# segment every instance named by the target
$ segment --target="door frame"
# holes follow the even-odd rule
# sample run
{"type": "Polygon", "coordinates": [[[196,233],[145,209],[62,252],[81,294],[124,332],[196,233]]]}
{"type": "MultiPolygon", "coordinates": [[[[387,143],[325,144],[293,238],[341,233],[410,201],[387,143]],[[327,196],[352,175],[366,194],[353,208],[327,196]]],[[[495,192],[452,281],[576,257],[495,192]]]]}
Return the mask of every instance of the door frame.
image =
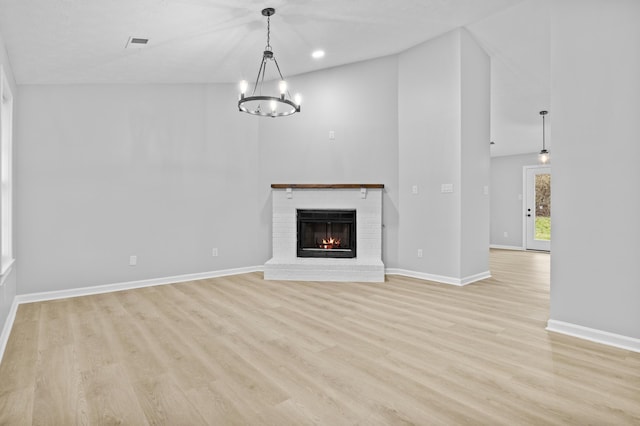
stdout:
{"type": "MultiPolygon", "coordinates": [[[[528,250],[527,245],[527,190],[528,192],[527,183],[527,173],[529,170],[536,169],[548,168],[551,175],[551,164],[546,164],[542,165],[540,164],[538,165],[523,166],[523,178],[522,182],[523,186],[522,207],[522,242],[523,250],[528,250]]],[[[540,251],[546,251],[545,249],[540,251]]],[[[536,249],[529,249],[534,250],[536,249]]]]}

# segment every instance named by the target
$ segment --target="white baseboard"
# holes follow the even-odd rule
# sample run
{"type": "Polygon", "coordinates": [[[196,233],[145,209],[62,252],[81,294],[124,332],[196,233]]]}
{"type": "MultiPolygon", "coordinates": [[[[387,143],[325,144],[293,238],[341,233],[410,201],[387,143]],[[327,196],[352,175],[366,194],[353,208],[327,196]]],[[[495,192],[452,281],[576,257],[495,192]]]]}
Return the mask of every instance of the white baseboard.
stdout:
{"type": "Polygon", "coordinates": [[[611,346],[636,352],[640,352],[640,339],[630,337],[574,324],[550,319],[548,320],[546,330],[563,334],[611,346]]]}
{"type": "Polygon", "coordinates": [[[461,278],[457,278],[426,273],[402,269],[396,268],[386,268],[386,274],[393,275],[399,275],[414,278],[430,281],[459,286],[464,286],[480,280],[492,277],[490,271],[487,271],[460,279],[461,278]]]}
{"type": "Polygon", "coordinates": [[[0,363],[1,363],[9,338],[13,325],[17,311],[18,303],[14,297],[14,299],[4,324],[2,331],[0,335],[0,363]]]}
{"type": "Polygon", "coordinates": [[[495,249],[508,250],[523,251],[526,249],[523,247],[518,246],[502,245],[490,244],[490,248],[495,249]]]}
{"type": "Polygon", "coordinates": [[[491,275],[490,271],[486,271],[465,277],[460,280],[461,281],[461,285],[466,285],[479,281],[486,279],[491,278],[491,275]]]}
{"type": "Polygon", "coordinates": [[[234,275],[253,272],[259,272],[263,270],[263,265],[258,266],[248,267],[181,275],[120,283],[103,285],[73,289],[18,295],[16,298],[19,304],[52,300],[75,297],[99,294],[132,289],[190,281],[234,275]]]}

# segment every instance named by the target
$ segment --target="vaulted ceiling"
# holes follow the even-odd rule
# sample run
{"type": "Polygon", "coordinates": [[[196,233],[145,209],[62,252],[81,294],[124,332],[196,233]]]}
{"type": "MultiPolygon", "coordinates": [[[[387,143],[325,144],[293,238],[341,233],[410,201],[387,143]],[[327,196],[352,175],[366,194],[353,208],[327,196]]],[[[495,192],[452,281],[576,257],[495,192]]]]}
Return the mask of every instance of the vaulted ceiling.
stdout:
{"type": "Polygon", "coordinates": [[[275,7],[276,15],[271,18],[271,44],[285,75],[292,75],[396,53],[458,27],[465,26],[492,57],[492,138],[496,143],[492,148],[492,155],[507,155],[540,150],[540,121],[538,110],[549,108],[549,17],[547,0],[405,0],[393,2],[386,0],[144,0],[0,0],[0,28],[17,82],[23,84],[183,83],[233,82],[254,78],[266,39],[266,20],[259,12],[265,7],[275,7]],[[125,49],[130,36],[150,39],[147,47],[140,49],[125,49]],[[327,56],[318,60],[311,58],[311,52],[322,48],[327,56]]]}

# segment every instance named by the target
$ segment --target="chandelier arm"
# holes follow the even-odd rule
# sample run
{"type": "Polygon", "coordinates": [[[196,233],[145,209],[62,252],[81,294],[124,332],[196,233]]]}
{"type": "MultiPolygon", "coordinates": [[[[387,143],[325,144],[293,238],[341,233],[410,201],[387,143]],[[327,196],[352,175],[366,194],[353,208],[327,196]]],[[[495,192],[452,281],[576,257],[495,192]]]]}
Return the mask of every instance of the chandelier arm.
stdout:
{"type": "Polygon", "coordinates": [[[263,67],[265,67],[265,61],[264,56],[261,61],[259,69],[257,75],[256,79],[252,92],[252,96],[255,95],[256,90],[258,86],[260,74],[261,74],[263,67]]]}
{"type": "Polygon", "coordinates": [[[273,60],[275,64],[279,75],[281,80],[285,80],[282,74],[278,63],[275,57],[274,55],[273,60]]]}
{"type": "Polygon", "coordinates": [[[266,71],[266,59],[265,59],[263,68],[262,69],[262,74],[261,78],[259,73],[258,78],[260,78],[260,90],[259,94],[262,95],[262,89],[264,84],[264,80],[266,71]]]}

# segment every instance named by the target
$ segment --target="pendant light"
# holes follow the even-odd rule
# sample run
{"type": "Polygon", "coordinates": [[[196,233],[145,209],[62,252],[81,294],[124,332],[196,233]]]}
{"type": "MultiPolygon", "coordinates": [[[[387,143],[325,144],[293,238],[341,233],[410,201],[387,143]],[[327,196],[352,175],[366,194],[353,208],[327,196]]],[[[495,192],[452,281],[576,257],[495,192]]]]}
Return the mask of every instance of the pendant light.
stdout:
{"type": "Polygon", "coordinates": [[[301,98],[297,93],[293,101],[283,76],[270,44],[270,17],[275,14],[275,8],[266,8],[261,11],[263,16],[267,17],[267,43],[264,49],[262,58],[256,79],[250,96],[246,96],[246,93],[249,88],[249,83],[244,79],[240,84],[240,98],[238,102],[238,107],[239,111],[254,115],[270,117],[274,118],[279,117],[288,116],[300,111],[301,98]],[[280,81],[276,84],[279,90],[279,94],[274,96],[263,93],[264,80],[267,66],[270,62],[274,62],[280,81]]]}
{"type": "Polygon", "coordinates": [[[544,110],[539,112],[539,113],[542,117],[543,126],[541,127],[543,128],[542,133],[543,147],[538,156],[539,163],[542,164],[547,164],[550,158],[549,152],[546,148],[545,143],[545,117],[548,113],[549,112],[544,110]]]}

